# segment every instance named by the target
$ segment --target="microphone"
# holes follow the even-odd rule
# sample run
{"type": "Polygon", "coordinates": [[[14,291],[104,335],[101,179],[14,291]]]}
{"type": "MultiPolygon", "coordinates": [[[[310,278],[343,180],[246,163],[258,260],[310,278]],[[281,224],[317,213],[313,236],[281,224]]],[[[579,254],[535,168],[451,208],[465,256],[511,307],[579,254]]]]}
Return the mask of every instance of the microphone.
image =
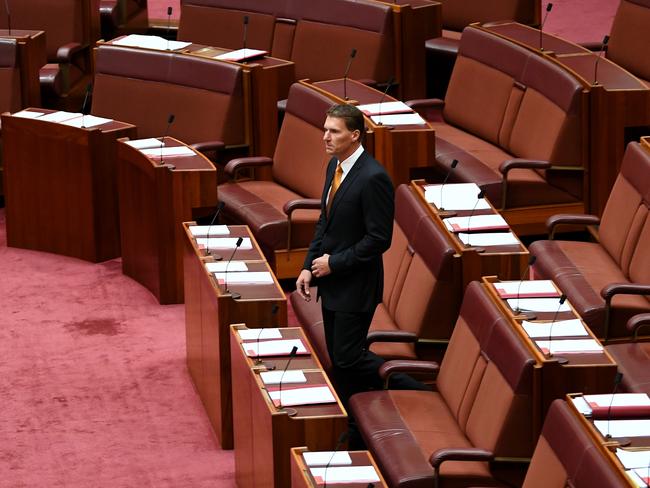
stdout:
{"type": "Polygon", "coordinates": [[[612,437],[610,433],[611,411],[616,393],[617,393],[618,389],[624,375],[619,371],[617,371],[614,381],[614,387],[611,396],[610,403],[608,407],[607,416],[607,430],[606,439],[611,439],[612,437]]]}
{"type": "Polygon", "coordinates": [[[228,268],[236,252],[243,242],[243,238],[239,237],[236,242],[236,245],[226,265],[224,277],[224,288],[226,293],[230,293],[233,299],[237,299],[242,298],[240,294],[235,292],[231,292],[228,288],[227,284],[228,268]]]}
{"type": "Polygon", "coordinates": [[[539,45],[540,51],[544,51],[543,44],[543,30],[544,26],[549,14],[553,7],[553,3],[549,2],[546,7],[546,12],[543,20],[540,26],[539,33],[539,45]]]}
{"type": "Polygon", "coordinates": [[[347,102],[348,99],[347,92],[347,79],[349,71],[351,67],[352,62],[355,57],[357,52],[356,48],[352,48],[347,64],[344,74],[343,81],[344,94],[344,98],[347,102]]]}
{"type": "MultiPolygon", "coordinates": [[[[530,269],[536,261],[536,255],[530,255],[527,266],[522,274],[517,290],[516,298],[518,303],[513,311],[517,316],[522,312],[519,306],[520,300],[520,291],[522,284],[530,269]]],[[[536,316],[533,314],[525,314],[527,320],[533,320],[536,316]]]]}
{"type": "MultiPolygon", "coordinates": [[[[210,232],[211,228],[225,205],[225,201],[220,201],[217,206],[217,209],[209,225],[208,226],[206,239],[207,239],[209,244],[210,232]]],[[[222,256],[218,254],[211,254],[209,246],[205,246],[207,247],[206,254],[211,255],[214,259],[218,261],[222,259],[222,256]]]]}
{"type": "Polygon", "coordinates": [[[325,467],[323,475],[323,484],[324,482],[323,488],[326,488],[327,484],[327,479],[326,477],[328,468],[332,462],[335,455],[347,440],[349,435],[347,431],[343,431],[340,435],[338,439],[333,452],[325,467]]]}
{"type": "Polygon", "coordinates": [[[8,35],[11,35],[11,17],[9,5],[9,0],[5,0],[5,8],[7,16],[8,28],[8,35]]]}
{"type": "MultiPolygon", "coordinates": [[[[382,114],[381,112],[381,108],[383,101],[387,95],[388,92],[394,83],[394,77],[392,77],[388,80],[386,88],[381,97],[378,106],[378,114],[380,118],[382,114]]],[[[383,125],[381,118],[377,125],[383,125]]]]}
{"type": "Polygon", "coordinates": [[[557,309],[551,322],[549,327],[548,350],[548,359],[554,358],[559,364],[565,364],[569,362],[565,357],[553,356],[552,349],[552,331],[561,307],[565,302],[567,298],[567,294],[562,294],[559,300],[559,304],[557,309]]]}
{"type": "MultiPolygon", "coordinates": [[[[255,361],[256,365],[264,366],[268,370],[275,370],[276,366],[274,364],[266,363],[261,359],[259,347],[260,343],[260,338],[262,334],[265,329],[261,328],[257,336],[256,341],[256,347],[257,353],[255,361]]],[[[271,315],[273,320],[277,314],[279,310],[279,306],[276,304],[274,304],[271,310],[271,315]]]]}
{"type": "Polygon", "coordinates": [[[280,378],[279,385],[279,397],[278,410],[282,410],[288,414],[289,416],[293,416],[297,413],[295,409],[287,409],[282,406],[282,393],[283,379],[288,367],[297,353],[298,347],[294,345],[291,350],[288,360],[284,368],[280,378]]]}
{"type": "Polygon", "coordinates": [[[598,67],[604,52],[606,54],[608,48],[609,36],[610,35],[605,35],[602,42],[601,50],[595,62],[594,69],[594,80],[593,85],[598,85],[598,67]]]}
{"type": "Polygon", "coordinates": [[[165,146],[165,145],[164,141],[168,134],[171,126],[173,123],[175,119],[175,115],[173,114],[169,114],[166,129],[161,139],[160,154],[160,163],[161,167],[164,163],[163,158],[163,150],[165,146]]]}
{"type": "Polygon", "coordinates": [[[86,91],[84,98],[81,109],[82,115],[81,128],[85,128],[85,120],[84,118],[87,110],[87,106],[89,98],[92,92],[92,83],[88,83],[86,91]]]}
{"type": "MultiPolygon", "coordinates": [[[[482,188],[477,196],[477,200],[468,218],[467,223],[467,232],[468,238],[467,247],[471,247],[470,243],[471,239],[471,228],[470,226],[471,220],[474,215],[476,209],[480,200],[484,198],[484,192],[482,188]]],[[[482,248],[475,248],[476,252],[482,252],[485,250],[482,248]]]]}
{"type": "Polygon", "coordinates": [[[167,15],[168,17],[166,39],[167,37],[167,50],[169,50],[169,39],[170,35],[171,19],[172,13],[173,11],[172,6],[168,6],[167,9],[167,15]]]}
{"type": "Polygon", "coordinates": [[[249,17],[250,16],[246,15],[243,18],[243,49],[246,50],[247,46],[247,36],[249,21],[249,17]]]}
{"type": "MultiPolygon", "coordinates": [[[[457,159],[454,159],[451,164],[451,166],[444,179],[442,184],[440,188],[440,206],[439,211],[444,211],[443,200],[443,189],[449,178],[452,173],[457,166],[459,162],[457,159]]],[[[452,213],[447,214],[450,216],[456,213],[452,213]]]]}

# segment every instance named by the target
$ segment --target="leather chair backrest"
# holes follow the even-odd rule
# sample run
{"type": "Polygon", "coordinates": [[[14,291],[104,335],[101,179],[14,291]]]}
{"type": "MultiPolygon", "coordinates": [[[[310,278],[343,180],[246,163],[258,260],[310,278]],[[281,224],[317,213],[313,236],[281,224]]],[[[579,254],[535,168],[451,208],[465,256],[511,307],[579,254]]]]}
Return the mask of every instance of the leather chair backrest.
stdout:
{"type": "Polygon", "coordinates": [[[186,143],[219,140],[229,145],[245,143],[243,94],[241,69],[237,65],[171,53],[103,45],[97,49],[96,70],[92,110],[93,115],[108,117],[138,125],[138,137],[159,137],[165,132],[169,114],[175,114],[175,120],[168,133],[186,143]]]}
{"type": "Polygon", "coordinates": [[[443,28],[450,30],[461,31],[468,25],[475,22],[481,23],[504,20],[513,20],[525,24],[534,24],[539,15],[539,3],[535,0],[495,0],[489,1],[463,0],[439,0],[442,5],[443,28]]]}
{"type": "Polygon", "coordinates": [[[650,0],[621,0],[612,25],[607,57],[637,76],[645,80],[650,80],[650,59],[646,50],[650,44],[650,30],[648,26],[650,22],[650,0]]]}
{"type": "Polygon", "coordinates": [[[601,243],[631,282],[650,284],[650,212],[650,152],[638,143],[630,142],[626,149],[619,174],[612,189],[601,219],[599,234],[601,243]]]}
{"type": "Polygon", "coordinates": [[[467,287],[461,308],[447,351],[443,359],[437,381],[438,389],[461,428],[474,446],[492,450],[498,456],[530,456],[533,447],[532,430],[532,377],[535,360],[477,281],[467,287]]]}
{"type": "Polygon", "coordinates": [[[16,65],[16,39],[0,39],[0,112],[15,111],[21,109],[21,84],[20,71],[16,65]]]}
{"type": "Polygon", "coordinates": [[[325,170],[330,158],[324,151],[323,134],[323,127],[326,117],[326,111],[334,104],[332,100],[316,91],[300,84],[293,84],[290,88],[285,115],[275,148],[273,170],[273,177],[276,182],[307,198],[320,198],[323,190],[325,170]]]}

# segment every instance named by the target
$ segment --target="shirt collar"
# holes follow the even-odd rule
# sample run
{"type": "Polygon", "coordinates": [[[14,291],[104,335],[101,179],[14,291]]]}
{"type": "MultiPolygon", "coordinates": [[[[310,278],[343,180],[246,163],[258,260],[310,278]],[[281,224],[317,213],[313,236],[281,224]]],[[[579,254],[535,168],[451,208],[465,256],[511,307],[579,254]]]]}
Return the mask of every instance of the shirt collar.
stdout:
{"type": "Polygon", "coordinates": [[[361,155],[364,151],[364,147],[360,144],[358,148],[347,158],[344,161],[340,162],[343,171],[343,175],[346,175],[350,170],[361,155]]]}

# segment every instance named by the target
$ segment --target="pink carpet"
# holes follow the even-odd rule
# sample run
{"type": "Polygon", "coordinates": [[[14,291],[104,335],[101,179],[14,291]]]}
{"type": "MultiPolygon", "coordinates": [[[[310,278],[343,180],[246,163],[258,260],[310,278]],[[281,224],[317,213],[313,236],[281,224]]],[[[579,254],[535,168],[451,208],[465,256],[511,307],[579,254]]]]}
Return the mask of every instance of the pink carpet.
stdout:
{"type": "Polygon", "coordinates": [[[0,487],[235,487],[233,453],[220,450],[185,367],[184,310],[182,305],[160,306],[148,291],[122,274],[119,259],[98,265],[50,254],[6,248],[4,209],[0,211],[0,396],[2,403],[0,418],[0,487]]]}

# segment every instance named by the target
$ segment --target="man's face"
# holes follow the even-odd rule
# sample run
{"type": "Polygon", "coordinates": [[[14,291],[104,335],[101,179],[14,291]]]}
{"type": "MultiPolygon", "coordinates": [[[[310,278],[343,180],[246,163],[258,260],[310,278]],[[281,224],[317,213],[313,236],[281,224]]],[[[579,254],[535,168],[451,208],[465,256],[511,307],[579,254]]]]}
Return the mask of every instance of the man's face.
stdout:
{"type": "Polygon", "coordinates": [[[347,128],[343,119],[336,117],[328,117],[325,120],[323,140],[325,143],[325,149],[328,154],[337,157],[341,162],[351,155],[357,147],[357,143],[359,140],[360,134],[359,130],[351,131],[347,128]]]}

